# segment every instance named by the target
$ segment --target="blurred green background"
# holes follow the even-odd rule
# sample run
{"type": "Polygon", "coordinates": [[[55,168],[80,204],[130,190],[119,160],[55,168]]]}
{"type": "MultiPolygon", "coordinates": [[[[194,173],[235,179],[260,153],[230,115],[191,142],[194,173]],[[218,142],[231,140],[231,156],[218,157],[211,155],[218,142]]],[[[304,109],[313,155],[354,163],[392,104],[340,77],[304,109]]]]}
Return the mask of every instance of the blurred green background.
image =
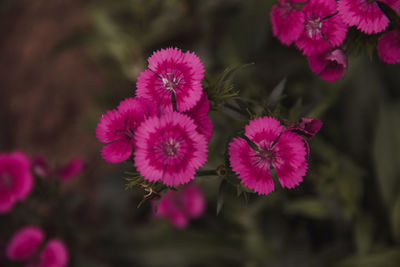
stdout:
{"type": "MultiPolygon", "coordinates": [[[[0,217],[0,266],[24,266],[5,261],[4,245],[18,228],[27,224],[41,225],[50,234],[61,236],[67,243],[70,253],[70,266],[86,267],[165,266],[269,266],[274,267],[299,266],[330,266],[351,267],[400,266],[400,65],[386,65],[377,58],[376,51],[366,47],[349,55],[349,68],[343,79],[328,84],[310,71],[306,59],[296,48],[283,46],[272,36],[269,13],[276,0],[102,0],[92,1],[70,0],[1,0],[0,5],[0,151],[24,150],[31,156],[42,154],[52,165],[62,164],[76,155],[85,159],[88,167],[80,177],[63,185],[57,194],[44,194],[37,185],[35,193],[11,213],[0,217]],[[279,191],[263,197],[251,196],[247,205],[242,198],[237,198],[234,188],[229,189],[221,213],[216,217],[216,205],[220,180],[216,178],[200,178],[196,181],[204,190],[207,200],[207,210],[203,218],[193,221],[186,230],[176,230],[166,222],[152,217],[149,203],[136,208],[143,195],[141,189],[125,191],[124,171],[132,169],[129,163],[110,165],[100,158],[101,145],[96,140],[94,130],[101,114],[114,107],[123,99],[134,95],[136,78],[146,66],[146,59],[154,50],[174,46],[195,52],[205,64],[207,78],[212,81],[227,68],[251,62],[256,63],[239,71],[232,81],[242,98],[265,104],[271,92],[283,79],[287,79],[284,95],[275,111],[283,119],[296,120],[303,116],[320,118],[324,124],[320,133],[312,140],[309,171],[302,184],[294,189],[279,191]],[[59,205],[57,211],[47,212],[50,205],[59,205]]],[[[235,120],[230,112],[223,108],[210,113],[214,126],[214,134],[209,147],[209,160],[205,168],[214,168],[223,162],[224,145],[229,137],[235,135],[248,122],[235,120]]]]}

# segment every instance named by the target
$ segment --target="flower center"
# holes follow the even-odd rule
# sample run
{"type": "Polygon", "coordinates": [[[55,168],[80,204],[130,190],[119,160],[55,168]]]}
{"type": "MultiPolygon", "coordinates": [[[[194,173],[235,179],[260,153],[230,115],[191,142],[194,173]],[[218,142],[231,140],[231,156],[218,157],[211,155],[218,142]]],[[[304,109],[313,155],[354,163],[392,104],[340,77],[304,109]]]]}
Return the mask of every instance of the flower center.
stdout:
{"type": "Polygon", "coordinates": [[[175,93],[175,90],[178,86],[181,80],[181,78],[176,77],[174,73],[168,73],[167,72],[166,77],[162,77],[162,79],[163,85],[166,90],[171,91],[175,93]]]}
{"type": "Polygon", "coordinates": [[[305,25],[305,29],[308,34],[310,38],[312,38],[318,34],[321,34],[322,30],[322,22],[321,18],[317,18],[315,19],[311,19],[307,21],[305,25]]]}
{"type": "Polygon", "coordinates": [[[274,159],[274,152],[272,148],[268,148],[270,149],[264,149],[260,151],[256,152],[255,159],[256,157],[256,165],[260,165],[263,168],[269,168],[269,167],[274,159]]]}
{"type": "Polygon", "coordinates": [[[0,177],[0,183],[2,188],[7,189],[11,188],[12,184],[12,182],[13,180],[11,175],[7,173],[3,173],[0,177]]]}
{"type": "Polygon", "coordinates": [[[173,156],[177,154],[178,150],[180,145],[178,144],[180,143],[175,140],[176,139],[170,138],[165,142],[164,143],[162,149],[164,153],[168,156],[173,156]]]}

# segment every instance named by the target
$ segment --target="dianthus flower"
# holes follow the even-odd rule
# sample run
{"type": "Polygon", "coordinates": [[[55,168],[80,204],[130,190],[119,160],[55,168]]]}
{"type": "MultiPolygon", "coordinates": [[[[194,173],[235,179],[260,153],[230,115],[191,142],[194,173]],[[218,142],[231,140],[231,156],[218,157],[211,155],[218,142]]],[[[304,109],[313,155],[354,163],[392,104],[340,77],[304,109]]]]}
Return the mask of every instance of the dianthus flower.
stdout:
{"type": "Polygon", "coordinates": [[[397,12],[399,12],[400,6],[400,0],[339,0],[337,9],[340,15],[345,23],[350,26],[355,26],[362,31],[367,34],[378,33],[382,31],[387,27],[389,23],[389,19],[383,12],[378,5],[377,2],[381,2],[386,4],[391,7],[397,12]]]}
{"type": "Polygon", "coordinates": [[[155,104],[142,98],[134,97],[136,98],[128,98],[122,101],[116,109],[108,111],[108,112],[102,115],[96,129],[96,135],[98,140],[106,144],[101,151],[102,157],[107,161],[111,163],[117,163],[128,159],[132,152],[134,144],[134,133],[138,126],[147,118],[151,116],[157,115],[157,108],[155,104]]]}
{"type": "Polygon", "coordinates": [[[6,254],[8,259],[18,261],[27,261],[26,267],[65,267],[68,262],[68,252],[64,244],[61,240],[55,239],[49,240],[41,252],[39,250],[41,245],[44,240],[44,234],[42,230],[34,226],[26,226],[19,230],[11,239],[6,248],[6,254]]]}
{"type": "Polygon", "coordinates": [[[187,112],[185,114],[189,115],[194,121],[197,126],[197,130],[200,134],[204,135],[207,141],[207,142],[211,139],[213,132],[213,125],[208,115],[208,114],[210,107],[208,97],[206,93],[203,93],[203,94],[196,106],[191,109],[187,112]]]}
{"type": "Polygon", "coordinates": [[[324,80],[329,82],[333,82],[340,78],[342,74],[347,68],[347,57],[342,49],[337,48],[335,49],[320,53],[308,56],[308,62],[310,67],[313,72],[320,76],[324,80]]]}
{"type": "Polygon", "coordinates": [[[377,46],[378,54],[381,60],[387,63],[392,64],[400,63],[400,27],[398,27],[393,30],[383,34],[379,37],[377,46]]]}
{"type": "Polygon", "coordinates": [[[260,194],[268,194],[274,190],[274,183],[270,171],[271,165],[275,170],[282,187],[291,188],[299,184],[306,173],[307,166],[306,157],[306,148],[302,137],[291,131],[284,131],[284,128],[277,119],[269,117],[260,117],[249,122],[245,129],[245,136],[257,146],[257,149],[253,148],[244,138],[236,138],[230,143],[229,148],[230,163],[232,168],[238,175],[244,185],[249,188],[260,194]]]}
{"type": "Polygon", "coordinates": [[[176,48],[167,48],[154,52],[152,56],[148,58],[148,69],[140,73],[137,82],[137,88],[136,92],[137,96],[147,99],[156,103],[162,108],[172,107],[172,98],[171,94],[174,93],[176,102],[177,110],[183,112],[193,108],[200,99],[202,92],[202,88],[201,81],[204,76],[204,67],[199,57],[193,53],[188,52],[184,53],[180,50],[176,48]]]}
{"type": "Polygon", "coordinates": [[[311,0],[303,7],[303,11],[305,18],[304,30],[301,36],[296,42],[297,47],[303,51],[303,54],[308,55],[320,53],[339,45],[344,41],[347,31],[347,27],[340,17],[336,13],[336,0],[311,0]]]}
{"type": "Polygon", "coordinates": [[[84,167],[84,163],[83,160],[77,157],[70,160],[70,161],[59,170],[59,174],[60,178],[62,181],[66,181],[76,176],[81,173],[84,167]]]}
{"type": "Polygon", "coordinates": [[[6,250],[6,254],[8,259],[18,261],[27,260],[33,256],[36,252],[44,239],[44,235],[42,230],[34,226],[26,226],[18,231],[12,238],[8,244],[6,250]]]}
{"type": "Polygon", "coordinates": [[[0,213],[4,213],[9,212],[17,201],[21,201],[25,199],[32,189],[33,185],[33,179],[32,175],[30,171],[30,162],[27,156],[20,152],[13,152],[9,154],[0,154],[0,213]]]}
{"type": "MultiPolygon", "coordinates": [[[[176,192],[171,190],[167,192],[159,204],[157,212],[155,212],[156,216],[163,218],[167,218],[172,225],[177,228],[185,228],[188,224],[189,220],[200,217],[203,213],[205,209],[205,201],[204,196],[200,188],[195,184],[187,184],[180,190],[176,192]]],[[[157,202],[153,202],[153,206],[155,206],[157,202]]]]}
{"type": "Polygon", "coordinates": [[[142,176],[149,181],[160,181],[169,186],[174,186],[186,183],[194,179],[195,171],[205,163],[207,158],[207,143],[205,137],[197,132],[195,123],[189,116],[176,112],[170,112],[158,117],[152,117],[143,122],[136,131],[135,138],[136,142],[135,155],[135,165],[142,176]]]}
{"type": "Polygon", "coordinates": [[[272,25],[273,35],[279,39],[283,44],[288,45],[297,40],[300,36],[304,29],[304,15],[296,6],[296,4],[303,3],[307,2],[307,0],[279,0],[279,3],[273,6],[271,12],[270,16],[272,25]]]}
{"type": "Polygon", "coordinates": [[[68,262],[68,252],[64,244],[61,240],[55,239],[51,239],[46,245],[41,253],[39,258],[39,262],[28,265],[28,267],[63,267],[67,266],[68,262]]]}

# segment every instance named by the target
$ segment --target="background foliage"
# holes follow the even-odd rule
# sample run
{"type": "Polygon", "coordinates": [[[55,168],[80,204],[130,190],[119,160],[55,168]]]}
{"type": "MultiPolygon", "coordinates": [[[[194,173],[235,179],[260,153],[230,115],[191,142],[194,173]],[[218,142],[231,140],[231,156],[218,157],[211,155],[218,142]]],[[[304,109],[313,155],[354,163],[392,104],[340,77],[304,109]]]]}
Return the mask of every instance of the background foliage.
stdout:
{"type": "MultiPolygon", "coordinates": [[[[0,4],[0,71],[1,75],[0,120],[0,151],[18,149],[26,151],[32,156],[42,154],[53,164],[59,164],[76,155],[85,158],[88,167],[82,177],[61,186],[60,192],[44,192],[39,180],[35,194],[11,213],[0,218],[0,251],[18,227],[28,224],[36,224],[65,239],[71,254],[71,266],[91,267],[116,266],[351,266],[400,266],[400,66],[381,63],[374,50],[365,48],[349,56],[349,69],[345,77],[332,84],[325,82],[311,72],[305,57],[293,47],[283,46],[272,36],[268,13],[276,0],[173,0],[21,1],[2,0],[0,4]],[[250,196],[248,203],[242,198],[236,198],[236,188],[228,187],[222,212],[216,217],[216,205],[220,180],[212,177],[196,180],[205,192],[208,204],[206,214],[183,231],[174,229],[166,222],[152,218],[149,203],[135,209],[143,194],[141,190],[125,191],[124,171],[131,168],[130,164],[111,165],[104,162],[98,152],[101,146],[95,139],[94,132],[99,116],[108,109],[114,108],[122,99],[134,95],[136,78],[145,67],[147,58],[154,50],[171,46],[194,51],[205,63],[207,80],[215,81],[226,68],[254,62],[255,64],[239,70],[232,80],[234,87],[245,100],[273,107],[274,101],[268,98],[275,87],[286,78],[283,95],[276,104],[275,115],[294,121],[301,117],[318,117],[325,123],[322,130],[311,142],[310,168],[302,184],[293,190],[280,190],[264,197],[250,196]]],[[[247,122],[246,118],[224,108],[210,113],[214,126],[214,135],[209,146],[210,156],[206,168],[214,168],[223,162],[224,147],[227,139],[237,134],[247,122]]],[[[0,263],[11,266],[0,252],[0,263]]]]}

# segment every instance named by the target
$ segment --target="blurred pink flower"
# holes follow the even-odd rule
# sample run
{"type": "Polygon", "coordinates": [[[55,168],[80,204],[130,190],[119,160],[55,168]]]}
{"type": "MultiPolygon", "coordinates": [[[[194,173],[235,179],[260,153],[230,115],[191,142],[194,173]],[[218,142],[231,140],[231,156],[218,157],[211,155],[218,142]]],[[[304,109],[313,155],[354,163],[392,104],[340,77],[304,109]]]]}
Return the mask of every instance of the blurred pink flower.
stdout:
{"type": "Polygon", "coordinates": [[[73,178],[79,174],[83,171],[85,165],[83,160],[77,157],[70,160],[70,161],[59,170],[59,175],[61,180],[64,181],[71,180],[69,179],[73,178]]]}
{"type": "Polygon", "coordinates": [[[68,252],[65,245],[64,244],[61,240],[55,239],[51,239],[46,245],[40,255],[40,259],[39,264],[33,265],[31,266],[34,267],[63,267],[67,266],[68,262],[68,252]]]}
{"type": "Polygon", "coordinates": [[[147,118],[152,116],[157,115],[157,108],[155,104],[142,98],[134,97],[136,98],[128,98],[122,101],[116,109],[109,111],[101,117],[96,129],[96,136],[99,141],[106,144],[101,151],[102,157],[107,161],[111,163],[116,163],[124,161],[130,157],[134,144],[134,134],[139,125],[147,118]]]}
{"type": "Polygon", "coordinates": [[[279,0],[279,3],[273,6],[271,12],[270,16],[272,25],[273,35],[279,39],[283,44],[288,45],[297,40],[300,36],[304,30],[304,14],[300,10],[296,9],[296,4],[301,3],[306,3],[308,0],[279,0]]]}
{"type": "Polygon", "coordinates": [[[400,63],[400,27],[398,27],[393,30],[383,34],[379,37],[377,46],[378,54],[381,60],[387,63],[392,64],[400,63]]]}
{"type": "Polygon", "coordinates": [[[282,187],[291,188],[297,185],[302,181],[302,177],[305,176],[307,167],[306,158],[306,149],[302,138],[294,132],[288,131],[284,131],[284,128],[277,119],[269,117],[261,117],[256,119],[251,120],[245,128],[245,136],[259,148],[257,149],[252,148],[248,142],[242,138],[236,138],[230,143],[229,148],[230,161],[232,169],[236,172],[244,185],[249,188],[260,194],[268,194],[274,190],[274,183],[270,171],[271,165],[275,169],[280,183],[282,187]]]}
{"type": "Polygon", "coordinates": [[[8,259],[13,260],[21,261],[23,260],[27,260],[34,255],[37,250],[44,239],[44,235],[42,230],[34,226],[26,226],[21,229],[16,233],[14,235],[7,245],[6,252],[8,259]]]}
{"type": "Polygon", "coordinates": [[[136,144],[135,153],[135,165],[142,176],[149,181],[160,181],[169,186],[174,186],[186,183],[193,179],[197,169],[201,167],[207,160],[207,143],[204,136],[195,131],[197,127],[192,119],[186,115],[175,112],[171,112],[158,117],[152,117],[143,122],[139,127],[135,134],[136,144]]]}
{"type": "MultiPolygon", "coordinates": [[[[162,218],[167,218],[172,225],[177,228],[185,228],[188,224],[189,220],[195,218],[199,218],[204,212],[206,203],[202,192],[200,188],[195,184],[188,184],[183,187],[180,191],[168,191],[159,204],[157,211],[155,215],[162,218]]],[[[157,201],[153,201],[153,207],[154,209],[157,201]]]]}
{"type": "Polygon", "coordinates": [[[194,107],[199,100],[202,94],[202,86],[201,81],[204,76],[204,67],[199,57],[193,53],[188,52],[184,53],[179,49],[175,48],[168,48],[153,52],[155,53],[148,59],[148,69],[140,73],[137,82],[137,88],[136,92],[137,96],[142,97],[155,103],[162,108],[172,107],[171,95],[174,91],[177,106],[177,110],[181,112],[186,111],[194,107]]]}
{"type": "Polygon", "coordinates": [[[10,211],[14,205],[16,201],[21,201],[25,199],[32,189],[33,185],[33,178],[30,172],[30,163],[29,159],[26,155],[21,152],[13,152],[9,154],[4,153],[0,155],[0,213],[6,213],[10,211]]]}
{"type": "Polygon", "coordinates": [[[304,55],[310,55],[323,52],[341,44],[345,39],[347,31],[347,27],[340,16],[336,14],[336,0],[310,0],[303,8],[305,19],[305,24],[303,33],[296,42],[297,47],[302,50],[304,55]]]}
{"type": "Polygon", "coordinates": [[[329,82],[333,82],[340,78],[344,71],[347,70],[347,57],[343,50],[339,48],[334,48],[336,49],[326,51],[321,53],[315,54],[308,56],[308,62],[310,67],[313,72],[320,76],[324,80],[329,82]]]}
{"type": "Polygon", "coordinates": [[[397,12],[399,12],[400,4],[400,0],[376,0],[338,0],[338,10],[339,14],[342,18],[345,23],[350,26],[355,26],[362,31],[367,34],[378,33],[382,31],[387,27],[389,23],[389,19],[383,12],[378,5],[377,2],[382,2],[393,8],[397,12]]]}

